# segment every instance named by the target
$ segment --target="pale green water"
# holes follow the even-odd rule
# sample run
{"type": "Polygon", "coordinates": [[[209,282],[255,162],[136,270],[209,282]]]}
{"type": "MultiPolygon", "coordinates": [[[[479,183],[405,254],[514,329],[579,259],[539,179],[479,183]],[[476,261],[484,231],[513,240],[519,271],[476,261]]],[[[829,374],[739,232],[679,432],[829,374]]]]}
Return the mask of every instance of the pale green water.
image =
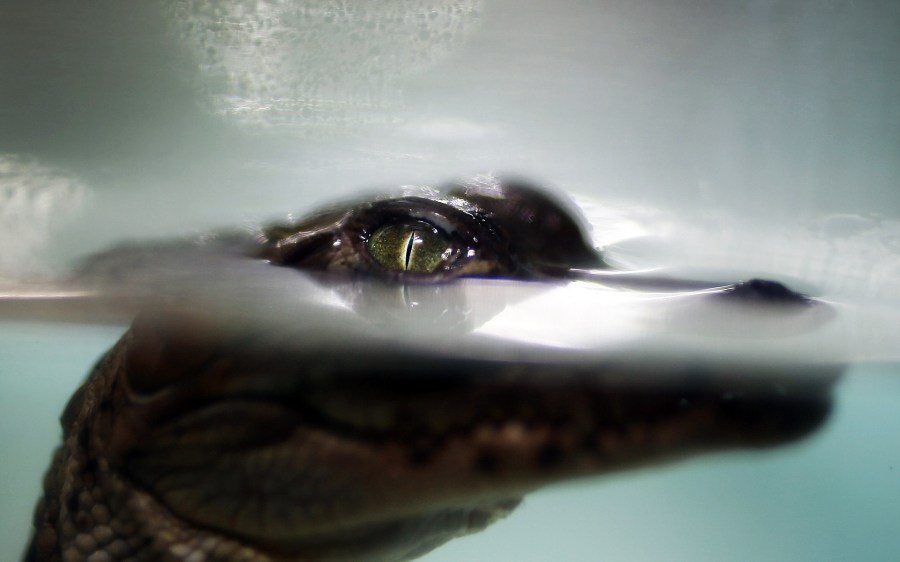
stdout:
{"type": "MultiPolygon", "coordinates": [[[[400,183],[429,183],[473,173],[504,171],[527,175],[587,198],[595,236],[603,245],[630,231],[619,251],[641,265],[665,262],[804,281],[831,296],[897,307],[900,301],[900,5],[893,1],[619,0],[603,3],[488,0],[381,2],[378,9],[341,9],[340,3],[164,0],[157,2],[4,0],[0,10],[0,280],[54,269],[121,239],[172,235],[295,211],[367,188],[400,183]],[[633,239],[636,224],[649,238],[633,239]]],[[[895,560],[900,558],[900,432],[900,368],[895,363],[854,367],[839,389],[837,412],[826,430],[800,446],[761,455],[712,456],[676,466],[551,490],[532,497],[521,511],[489,532],[439,550],[427,560],[895,560]]],[[[69,393],[119,331],[105,328],[5,324],[0,327],[0,492],[0,560],[15,560],[24,542],[41,477],[58,434],[56,419],[69,393]]],[[[889,344],[897,331],[875,334],[889,344]]]]}

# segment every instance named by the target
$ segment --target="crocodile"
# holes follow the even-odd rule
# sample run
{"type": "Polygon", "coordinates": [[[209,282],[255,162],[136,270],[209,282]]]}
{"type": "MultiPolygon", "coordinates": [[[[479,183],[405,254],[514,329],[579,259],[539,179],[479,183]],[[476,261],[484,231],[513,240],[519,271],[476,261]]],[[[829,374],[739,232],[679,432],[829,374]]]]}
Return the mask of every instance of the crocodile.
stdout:
{"type": "MultiPolygon", "coordinates": [[[[634,469],[714,451],[779,446],[810,435],[827,419],[840,366],[758,361],[698,360],[650,353],[574,352],[548,345],[519,346],[478,334],[509,294],[599,284],[632,294],[663,291],[687,301],[774,311],[775,318],[823,310],[826,305],[767,279],[721,284],[620,275],[591,244],[572,204],[524,182],[508,181],[414,190],[335,205],[299,220],[207,238],[201,243],[127,246],[91,258],[72,279],[82,285],[153,296],[118,343],[103,356],[61,414],[63,437],[45,477],[25,562],[354,562],[396,562],[415,559],[456,537],[479,531],[514,510],[526,493],[555,482],[634,469]],[[173,282],[186,291],[166,293],[159,278],[181,268],[145,265],[203,262],[203,279],[173,282]],[[488,283],[487,296],[473,303],[459,301],[461,289],[488,283]],[[275,274],[280,282],[257,285],[252,280],[275,274]],[[325,305],[334,293],[341,296],[339,306],[325,305]],[[224,292],[208,289],[228,277],[224,292]],[[292,294],[308,304],[293,308],[292,294]]],[[[605,310],[587,307],[583,314],[603,316],[605,310]]]]}

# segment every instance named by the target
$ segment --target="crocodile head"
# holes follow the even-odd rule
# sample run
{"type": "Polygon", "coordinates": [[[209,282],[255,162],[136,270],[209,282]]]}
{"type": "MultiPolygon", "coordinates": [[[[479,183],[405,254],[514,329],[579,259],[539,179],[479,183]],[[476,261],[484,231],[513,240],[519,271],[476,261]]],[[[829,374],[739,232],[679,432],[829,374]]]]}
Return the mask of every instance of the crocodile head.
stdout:
{"type": "MultiPolygon", "coordinates": [[[[548,288],[566,290],[574,271],[610,271],[564,203],[537,189],[508,183],[381,198],[329,209],[299,222],[269,227],[238,246],[249,271],[278,271],[280,298],[270,302],[254,288],[251,297],[202,299],[204,290],[142,314],[71,400],[63,417],[64,441],[47,476],[29,560],[396,561],[413,559],[454,537],[479,530],[513,509],[524,493],[556,481],[635,468],[712,450],[772,446],[794,441],[820,426],[830,410],[830,391],[840,368],[799,363],[668,353],[663,349],[604,351],[518,343],[484,330],[494,311],[548,288]],[[471,276],[519,281],[461,281],[471,276]],[[477,300],[465,299],[471,287],[481,290],[477,300]],[[424,291],[427,298],[410,298],[410,290],[424,291]]],[[[769,322],[809,315],[825,306],[772,282],[757,281],[702,290],[673,281],[661,302],[676,302],[682,318],[696,305],[722,311],[766,309],[769,322]]],[[[586,303],[580,315],[600,318],[608,311],[586,303]]],[[[657,296],[667,281],[653,282],[657,296]]]]}

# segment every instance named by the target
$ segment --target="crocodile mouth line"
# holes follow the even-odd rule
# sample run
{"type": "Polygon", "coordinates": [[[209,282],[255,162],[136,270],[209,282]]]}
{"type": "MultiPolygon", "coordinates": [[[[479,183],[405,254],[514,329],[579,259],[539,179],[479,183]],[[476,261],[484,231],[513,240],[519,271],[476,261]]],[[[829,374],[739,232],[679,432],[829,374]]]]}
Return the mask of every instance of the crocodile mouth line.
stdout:
{"type": "MultiPolygon", "coordinates": [[[[474,470],[485,473],[517,468],[548,470],[587,460],[594,468],[603,461],[614,465],[651,454],[665,454],[692,440],[697,448],[729,443],[738,446],[765,446],[793,440],[814,429],[829,411],[830,401],[809,388],[786,390],[782,382],[755,382],[746,393],[738,385],[720,388],[694,388],[689,384],[664,390],[645,388],[607,388],[586,383],[571,388],[537,384],[513,389],[501,384],[487,389],[476,389],[470,395],[454,397],[427,395],[409,400],[388,400],[376,406],[370,420],[365,419],[353,398],[344,404],[307,404],[301,409],[304,422],[339,439],[407,450],[410,464],[425,465],[448,453],[459,454],[459,447],[467,448],[474,470]]],[[[372,402],[372,393],[361,392],[356,397],[372,402]]]]}

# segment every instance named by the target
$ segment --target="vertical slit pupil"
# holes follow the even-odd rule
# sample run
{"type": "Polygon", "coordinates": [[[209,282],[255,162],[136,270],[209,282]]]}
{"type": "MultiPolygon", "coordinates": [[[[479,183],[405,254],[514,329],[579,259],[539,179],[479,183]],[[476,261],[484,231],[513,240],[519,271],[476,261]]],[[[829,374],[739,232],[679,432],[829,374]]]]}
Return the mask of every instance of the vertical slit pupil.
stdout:
{"type": "Polygon", "coordinates": [[[414,251],[414,247],[418,242],[420,237],[418,231],[412,231],[406,239],[406,244],[404,260],[404,269],[408,271],[410,269],[413,251],[414,251]]]}

